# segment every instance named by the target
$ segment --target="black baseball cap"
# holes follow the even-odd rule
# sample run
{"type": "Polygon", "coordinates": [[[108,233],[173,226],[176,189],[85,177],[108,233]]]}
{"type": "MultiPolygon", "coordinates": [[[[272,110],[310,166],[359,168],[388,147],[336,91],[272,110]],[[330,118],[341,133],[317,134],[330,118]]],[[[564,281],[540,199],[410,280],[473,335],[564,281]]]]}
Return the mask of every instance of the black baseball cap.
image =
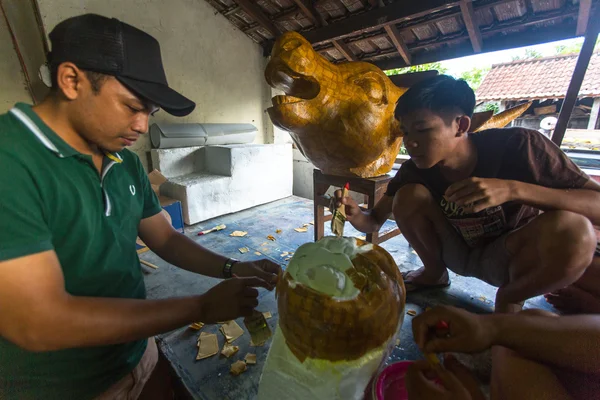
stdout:
{"type": "Polygon", "coordinates": [[[55,66],[68,61],[73,63],[82,69],[114,76],[122,84],[139,96],[156,104],[170,114],[177,116],[189,115],[195,109],[195,103],[169,87],[164,70],[158,41],[150,35],[132,26],[115,19],[93,14],[86,14],[67,19],[58,24],[49,35],[52,45],[52,50],[48,57],[49,65],[55,66]]]}

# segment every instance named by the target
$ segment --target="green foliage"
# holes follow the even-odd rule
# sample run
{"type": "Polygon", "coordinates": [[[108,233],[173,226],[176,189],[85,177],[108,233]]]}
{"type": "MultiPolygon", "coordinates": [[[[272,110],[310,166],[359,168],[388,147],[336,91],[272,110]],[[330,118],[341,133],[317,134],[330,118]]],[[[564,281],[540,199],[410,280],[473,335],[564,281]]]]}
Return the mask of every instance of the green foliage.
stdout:
{"type": "Polygon", "coordinates": [[[461,74],[459,78],[465,80],[474,91],[476,91],[489,71],[490,71],[491,67],[487,66],[480,68],[476,67],[470,70],[471,71],[466,71],[461,74]]]}
{"type": "Polygon", "coordinates": [[[500,106],[498,102],[491,101],[493,102],[486,102],[482,104],[481,104],[475,108],[475,112],[482,112],[491,110],[496,114],[500,111],[500,106]]]}
{"type": "Polygon", "coordinates": [[[512,57],[512,61],[543,58],[543,56],[539,51],[531,49],[526,49],[523,55],[517,55],[512,57]]]}
{"type": "MultiPolygon", "coordinates": [[[[583,40],[581,40],[576,42],[569,45],[560,45],[555,47],[555,53],[556,55],[579,54],[583,45],[583,40]]],[[[596,40],[595,51],[600,50],[600,37],[596,40]]]]}
{"type": "Polygon", "coordinates": [[[418,65],[401,68],[399,68],[383,71],[387,76],[394,75],[409,73],[428,71],[433,70],[437,70],[440,74],[444,74],[447,72],[447,68],[443,67],[440,62],[435,62],[427,64],[418,65]]]}

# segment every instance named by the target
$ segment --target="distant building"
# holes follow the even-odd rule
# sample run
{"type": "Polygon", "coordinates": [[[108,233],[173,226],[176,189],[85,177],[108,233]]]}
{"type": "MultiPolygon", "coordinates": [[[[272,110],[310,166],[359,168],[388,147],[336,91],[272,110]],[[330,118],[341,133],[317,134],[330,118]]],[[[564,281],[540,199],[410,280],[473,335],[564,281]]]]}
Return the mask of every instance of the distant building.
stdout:
{"type": "MultiPolygon", "coordinates": [[[[557,117],[568,88],[574,70],[578,55],[571,54],[535,59],[528,59],[493,65],[490,71],[485,77],[476,93],[478,103],[493,101],[499,101],[501,109],[507,108],[525,101],[534,101],[533,106],[521,117],[513,122],[513,126],[521,126],[538,130],[542,119],[549,116],[557,117]]],[[[598,117],[600,108],[600,53],[594,53],[591,58],[579,95],[568,126],[571,129],[599,129],[600,121],[598,117]]]]}

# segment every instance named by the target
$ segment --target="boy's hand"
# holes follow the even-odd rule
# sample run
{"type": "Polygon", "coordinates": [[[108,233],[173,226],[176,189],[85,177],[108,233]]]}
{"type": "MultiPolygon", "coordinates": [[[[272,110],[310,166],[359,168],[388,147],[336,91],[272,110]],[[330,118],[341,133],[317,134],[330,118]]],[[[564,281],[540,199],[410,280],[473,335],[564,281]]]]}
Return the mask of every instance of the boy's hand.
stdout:
{"type": "Polygon", "coordinates": [[[482,178],[472,177],[453,184],[446,190],[445,195],[449,202],[453,202],[464,208],[466,212],[473,213],[479,212],[487,208],[501,205],[511,200],[514,193],[514,181],[489,178],[482,178]]]}
{"type": "Polygon", "coordinates": [[[343,190],[339,189],[334,192],[335,206],[338,207],[343,204],[345,206],[346,220],[350,222],[359,215],[362,214],[362,211],[356,202],[349,196],[342,198],[342,191],[343,190]]]}
{"type": "Polygon", "coordinates": [[[431,353],[452,352],[459,352],[470,353],[483,351],[491,347],[495,339],[496,331],[490,316],[477,315],[458,308],[446,306],[438,306],[414,318],[412,322],[413,334],[416,342],[423,352],[431,353]],[[442,332],[435,327],[443,320],[449,327],[442,332]]]}
{"type": "Polygon", "coordinates": [[[438,368],[434,369],[429,362],[423,360],[415,362],[409,369],[406,376],[406,386],[409,400],[484,400],[485,397],[481,391],[477,380],[468,369],[459,362],[453,356],[446,356],[444,364],[445,368],[438,368]],[[436,377],[441,381],[441,384],[435,382],[430,379],[436,377]]]}

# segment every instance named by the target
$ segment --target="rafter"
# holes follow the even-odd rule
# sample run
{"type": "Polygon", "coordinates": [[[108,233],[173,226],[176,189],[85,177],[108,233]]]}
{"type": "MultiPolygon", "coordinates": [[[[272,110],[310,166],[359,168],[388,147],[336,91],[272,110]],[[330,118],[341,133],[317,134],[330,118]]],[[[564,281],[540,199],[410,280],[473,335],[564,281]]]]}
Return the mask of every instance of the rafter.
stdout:
{"type": "Polygon", "coordinates": [[[244,11],[273,36],[275,37],[279,36],[282,32],[262,11],[253,1],[247,0],[236,0],[237,3],[244,11]]]}
{"type": "Polygon", "coordinates": [[[481,33],[478,26],[477,22],[475,21],[473,5],[471,0],[460,0],[460,7],[462,15],[463,20],[469,36],[473,49],[475,53],[480,53],[482,50],[482,40],[481,33]]]}
{"type": "Polygon", "coordinates": [[[411,65],[412,62],[410,53],[405,42],[397,29],[394,25],[386,25],[384,28],[396,49],[407,65],[411,65]]]}
{"type": "MultiPolygon", "coordinates": [[[[309,18],[316,27],[327,26],[328,22],[323,18],[322,18],[318,12],[312,4],[308,3],[304,0],[293,0],[293,1],[307,18],[309,18]]],[[[341,40],[334,40],[330,43],[349,61],[355,61],[356,57],[348,45],[341,40]]]]}

